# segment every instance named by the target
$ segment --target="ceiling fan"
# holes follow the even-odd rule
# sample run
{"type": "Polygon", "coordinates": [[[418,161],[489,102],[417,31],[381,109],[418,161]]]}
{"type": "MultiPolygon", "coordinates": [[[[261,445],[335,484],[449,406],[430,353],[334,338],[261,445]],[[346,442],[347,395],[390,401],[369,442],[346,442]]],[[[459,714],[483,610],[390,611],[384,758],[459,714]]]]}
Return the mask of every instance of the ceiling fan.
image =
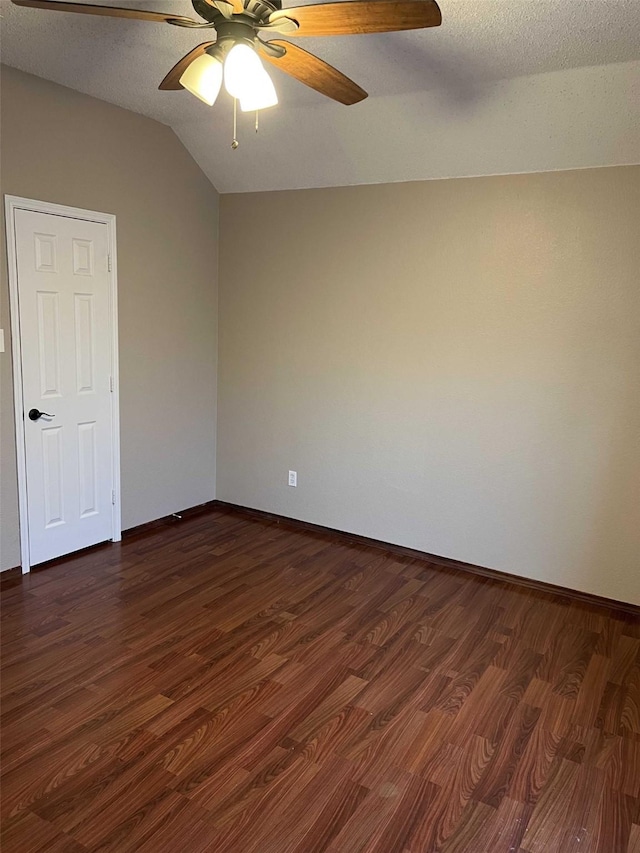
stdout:
{"type": "Polygon", "coordinates": [[[22,7],[160,22],[186,28],[215,30],[216,38],[200,44],[179,60],[160,83],[160,90],[178,90],[184,88],[208,104],[214,105],[223,81],[230,95],[239,101],[243,111],[264,109],[277,103],[275,88],[258,55],[274,66],[321,93],[345,105],[355,104],[368,96],[363,89],[339,71],[313,54],[288,41],[280,39],[262,40],[259,35],[318,36],[389,32],[439,26],[442,14],[435,0],[343,0],[282,9],[282,0],[192,0],[192,6],[204,22],[177,15],[127,8],[48,0],[13,0],[14,4],[22,7]]]}

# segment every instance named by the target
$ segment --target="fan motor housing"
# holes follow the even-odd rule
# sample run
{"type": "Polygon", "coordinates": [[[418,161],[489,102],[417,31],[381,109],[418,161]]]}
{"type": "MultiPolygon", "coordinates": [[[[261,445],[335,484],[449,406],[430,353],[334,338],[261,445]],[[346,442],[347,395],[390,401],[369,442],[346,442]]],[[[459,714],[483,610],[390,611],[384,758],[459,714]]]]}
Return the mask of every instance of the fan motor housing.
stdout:
{"type": "Polygon", "coordinates": [[[216,31],[218,36],[216,44],[218,47],[226,51],[234,44],[243,43],[253,46],[256,38],[255,22],[250,17],[242,15],[236,15],[233,20],[229,20],[223,19],[216,23],[216,31]]]}
{"type": "MultiPolygon", "coordinates": [[[[269,15],[274,11],[281,10],[282,6],[281,0],[246,0],[243,13],[239,13],[240,15],[244,14],[253,19],[260,21],[266,21],[269,15]]],[[[192,4],[196,13],[210,23],[216,23],[224,18],[220,11],[206,0],[192,0],[192,4]]]]}
{"type": "Polygon", "coordinates": [[[248,0],[245,3],[245,11],[255,16],[260,19],[266,19],[271,12],[282,9],[282,4],[281,0],[248,0]]]}

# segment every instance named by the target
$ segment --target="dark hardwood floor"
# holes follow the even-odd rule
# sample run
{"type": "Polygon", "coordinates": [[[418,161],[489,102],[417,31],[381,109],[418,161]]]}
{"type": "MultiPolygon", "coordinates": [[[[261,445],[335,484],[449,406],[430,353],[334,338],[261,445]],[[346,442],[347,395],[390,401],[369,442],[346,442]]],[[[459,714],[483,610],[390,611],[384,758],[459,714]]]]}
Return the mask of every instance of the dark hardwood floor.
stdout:
{"type": "Polygon", "coordinates": [[[135,853],[455,853],[640,853],[640,624],[634,615],[443,568],[427,562],[228,511],[214,510],[63,561],[24,578],[3,581],[2,853],[135,853]]]}

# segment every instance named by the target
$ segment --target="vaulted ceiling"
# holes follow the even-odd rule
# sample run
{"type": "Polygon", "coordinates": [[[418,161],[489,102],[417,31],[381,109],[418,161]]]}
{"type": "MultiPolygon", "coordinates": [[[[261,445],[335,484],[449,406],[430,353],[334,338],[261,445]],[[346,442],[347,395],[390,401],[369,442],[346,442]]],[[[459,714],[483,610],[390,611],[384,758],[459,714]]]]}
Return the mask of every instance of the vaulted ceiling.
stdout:
{"type": "MultiPolygon", "coordinates": [[[[224,93],[212,109],[185,92],[158,92],[159,81],[182,55],[209,36],[163,24],[19,8],[2,0],[2,62],[159,120],[171,126],[221,193],[359,184],[612,165],[640,161],[640,0],[439,0],[444,23],[439,28],[401,33],[299,39],[299,44],[339,68],[369,92],[369,99],[349,108],[335,103],[270,67],[281,102],[261,115],[260,132],[255,135],[252,116],[239,114],[239,148],[232,152],[232,101],[224,93]]],[[[193,16],[190,0],[102,0],[102,4],[126,5],[193,16]]]]}

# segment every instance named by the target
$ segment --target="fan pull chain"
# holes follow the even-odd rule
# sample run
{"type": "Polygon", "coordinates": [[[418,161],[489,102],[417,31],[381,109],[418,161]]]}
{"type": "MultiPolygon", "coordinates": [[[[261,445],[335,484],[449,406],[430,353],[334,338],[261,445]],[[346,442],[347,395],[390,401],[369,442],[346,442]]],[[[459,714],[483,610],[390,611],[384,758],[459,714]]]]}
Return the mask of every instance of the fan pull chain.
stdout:
{"type": "Polygon", "coordinates": [[[233,139],[231,145],[231,149],[235,150],[239,147],[239,142],[237,139],[237,100],[235,97],[233,100],[233,139]]]}
{"type": "Polygon", "coordinates": [[[258,133],[259,129],[259,111],[255,111],[255,130],[256,134],[258,133]]]}

